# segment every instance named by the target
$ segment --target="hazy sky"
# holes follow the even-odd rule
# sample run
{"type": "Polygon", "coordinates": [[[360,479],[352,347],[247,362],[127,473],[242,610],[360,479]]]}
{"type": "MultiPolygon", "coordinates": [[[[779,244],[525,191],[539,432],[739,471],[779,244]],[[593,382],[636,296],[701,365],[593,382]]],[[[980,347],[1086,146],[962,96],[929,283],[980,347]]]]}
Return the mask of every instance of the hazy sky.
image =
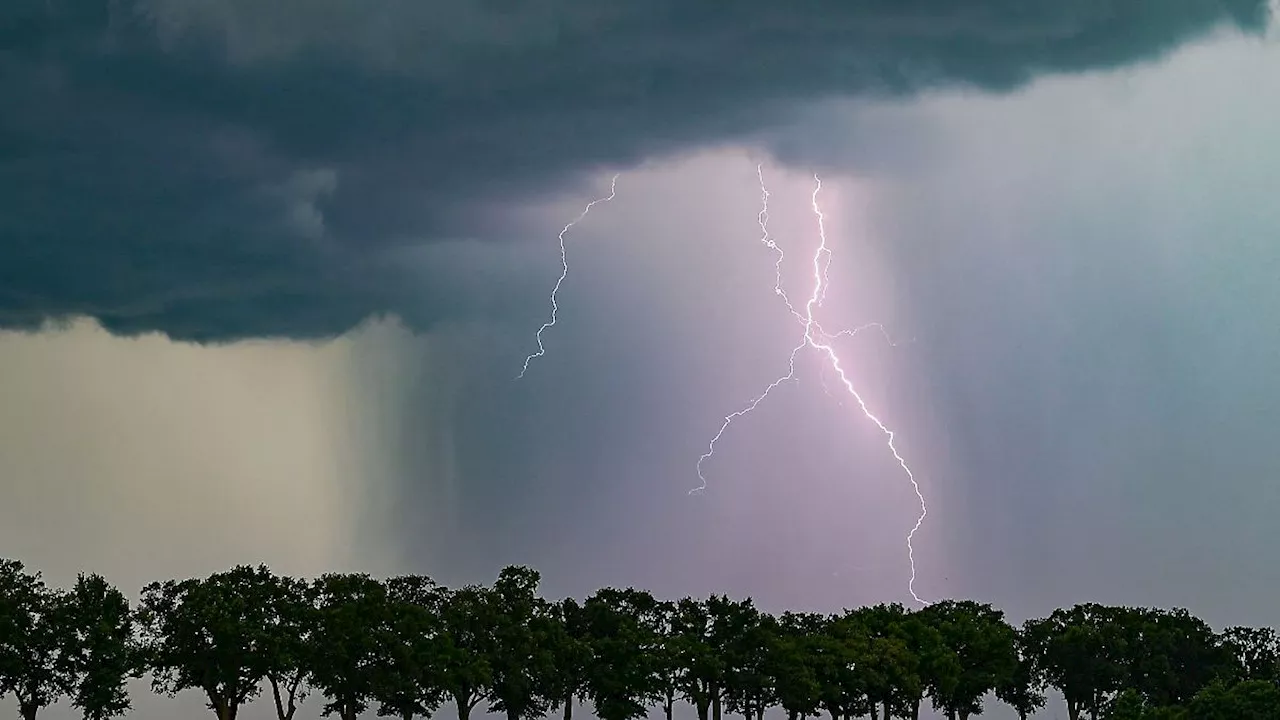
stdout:
{"type": "MultiPolygon", "coordinates": [[[[829,331],[878,320],[886,328],[836,342],[851,379],[896,436],[930,506],[915,543],[920,595],[990,600],[1017,620],[1079,601],[1186,606],[1214,624],[1275,624],[1280,448],[1270,436],[1280,419],[1280,285],[1280,142],[1280,48],[1264,31],[1262,1],[1023,3],[1015,18],[996,3],[828,3],[802,16],[775,3],[746,3],[733,18],[685,3],[356,2],[28,1],[0,8],[0,220],[0,408],[0,555],[21,559],[63,583],[79,569],[103,571],[126,588],[255,561],[304,576],[330,569],[428,572],[449,583],[486,580],[509,562],[540,567],[551,595],[633,583],[662,594],[749,593],[770,610],[909,600],[905,536],[919,514],[916,496],[877,431],[811,353],[798,356],[797,377],[728,429],[705,468],[709,489],[697,497],[695,463],[722,422],[782,374],[802,330],[774,294],[774,255],[760,241],[758,163],[769,189],[770,230],[786,254],[782,280],[794,299],[809,293],[817,226],[810,205],[816,171],[833,259],[821,321],[829,331]],[[617,195],[568,233],[570,269],[545,354],[516,382],[559,269],[555,236],[618,172],[617,195]]],[[[147,699],[138,717],[165,717],[185,705],[147,699]]]]}

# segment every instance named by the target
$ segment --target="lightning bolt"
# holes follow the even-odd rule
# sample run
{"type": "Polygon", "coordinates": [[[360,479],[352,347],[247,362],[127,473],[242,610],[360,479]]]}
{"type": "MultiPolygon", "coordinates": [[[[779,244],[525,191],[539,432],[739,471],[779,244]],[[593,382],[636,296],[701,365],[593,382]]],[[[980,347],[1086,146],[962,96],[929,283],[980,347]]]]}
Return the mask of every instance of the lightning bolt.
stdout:
{"type": "Polygon", "coordinates": [[[558,238],[562,271],[552,290],[550,297],[551,312],[550,317],[538,330],[535,337],[538,347],[537,351],[527,356],[520,371],[515,380],[522,379],[527,372],[530,364],[533,359],[544,356],[546,351],[543,343],[542,336],[545,331],[556,324],[558,311],[557,295],[568,274],[569,270],[565,237],[568,231],[584,219],[595,205],[607,202],[615,198],[616,192],[616,183],[620,174],[614,174],[611,180],[609,194],[595,199],[588,203],[577,217],[565,225],[559,233],[558,238]]]}
{"type": "Polygon", "coordinates": [[[839,337],[851,337],[866,329],[877,327],[893,346],[893,341],[880,323],[872,323],[833,334],[825,332],[814,316],[815,308],[822,305],[829,282],[829,269],[833,255],[828,245],[825,230],[825,216],[818,201],[822,186],[821,179],[815,173],[811,204],[818,223],[819,244],[813,255],[813,288],[802,313],[795,307],[781,287],[781,267],[785,254],[768,233],[768,194],[760,165],[757,170],[762,192],[762,209],[758,217],[762,232],[761,242],[777,254],[774,292],[783,299],[792,315],[800,321],[804,328],[802,339],[791,350],[788,361],[788,372],[768,385],[765,390],[743,408],[726,416],[721,426],[696,464],[696,469],[701,485],[689,491],[691,495],[705,492],[707,484],[702,465],[714,455],[717,443],[735,420],[754,411],[779,385],[796,379],[795,361],[799,353],[808,346],[824,357],[846,391],[854,400],[862,412],[885,436],[887,447],[906,475],[919,502],[920,514],[905,539],[910,570],[908,590],[914,600],[922,605],[929,604],[915,592],[916,571],[913,542],[928,513],[927,504],[916,477],[895,443],[896,435],[879,417],[872,412],[849,378],[832,343],[839,337]]]}

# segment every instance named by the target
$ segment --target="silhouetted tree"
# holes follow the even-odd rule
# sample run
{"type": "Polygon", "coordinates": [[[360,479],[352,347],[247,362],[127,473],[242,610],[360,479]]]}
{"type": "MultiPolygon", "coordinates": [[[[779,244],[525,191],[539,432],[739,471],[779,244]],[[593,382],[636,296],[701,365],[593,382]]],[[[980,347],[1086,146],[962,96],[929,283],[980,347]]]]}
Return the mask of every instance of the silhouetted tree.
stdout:
{"type": "Polygon", "coordinates": [[[468,586],[443,593],[440,609],[442,645],[440,675],[441,688],[455,704],[459,720],[468,720],[473,709],[488,696],[493,677],[492,669],[489,663],[493,641],[492,630],[487,621],[488,607],[485,588],[468,586]]]}
{"type": "Polygon", "coordinates": [[[502,570],[492,589],[486,593],[488,622],[493,641],[489,650],[489,664],[492,675],[489,694],[491,712],[504,712],[509,720],[529,720],[542,717],[549,709],[557,689],[552,678],[555,657],[550,643],[555,637],[554,623],[545,603],[536,595],[540,577],[537,571],[521,566],[510,566],[502,570]]]}
{"type": "Polygon", "coordinates": [[[73,667],[64,653],[71,627],[65,610],[67,603],[65,593],[46,586],[38,573],[27,573],[21,562],[5,560],[0,562],[0,696],[13,692],[18,701],[20,714],[24,720],[34,720],[38,712],[72,691],[74,680],[73,667]]]}
{"type": "Polygon", "coordinates": [[[805,629],[810,631],[807,644],[812,653],[809,660],[813,667],[818,687],[817,704],[829,714],[832,720],[869,715],[874,718],[879,716],[872,696],[888,686],[890,666],[875,661],[872,653],[884,650],[881,644],[894,642],[871,638],[861,616],[847,610],[842,616],[820,619],[815,617],[805,623],[805,629]]]}
{"type": "Polygon", "coordinates": [[[1234,653],[1207,624],[1184,609],[1127,609],[1113,609],[1122,628],[1123,639],[1118,659],[1126,671],[1122,679],[1123,686],[1137,691],[1149,707],[1158,707],[1188,704],[1196,692],[1216,678],[1229,676],[1233,671],[1234,653]]]}
{"type": "Polygon", "coordinates": [[[683,672],[679,642],[676,633],[676,619],[677,605],[673,602],[659,602],[655,612],[655,624],[659,637],[659,642],[655,650],[655,659],[658,689],[658,701],[666,720],[672,720],[674,713],[674,707],[681,694],[681,683],[683,672]]]}
{"type": "Polygon", "coordinates": [[[1230,686],[1220,680],[1211,683],[1195,695],[1188,708],[1186,715],[1189,720],[1280,720],[1280,690],[1273,683],[1260,680],[1249,680],[1230,686]]]}
{"type": "Polygon", "coordinates": [[[967,720],[972,715],[981,712],[982,697],[1000,687],[1008,685],[1017,668],[1018,656],[1015,630],[1005,622],[1003,612],[984,604],[971,601],[947,601],[931,604],[917,615],[940,634],[940,656],[930,683],[929,692],[935,706],[952,720],[967,720]]]}
{"type": "Polygon", "coordinates": [[[723,704],[728,685],[730,643],[741,632],[745,631],[753,608],[745,601],[733,601],[724,596],[712,595],[705,602],[686,598],[678,601],[673,618],[673,639],[680,655],[682,667],[681,688],[684,697],[695,706],[700,720],[721,720],[723,704]]]}
{"type": "Polygon", "coordinates": [[[229,571],[214,574],[207,578],[153,583],[144,588],[137,615],[147,666],[152,675],[153,688],[158,692],[172,696],[187,689],[198,689],[204,693],[208,706],[219,720],[235,720],[240,707],[258,694],[261,682],[272,662],[266,651],[265,634],[270,622],[271,605],[269,601],[275,580],[266,567],[238,566],[229,571]]]}
{"type": "Polygon", "coordinates": [[[585,620],[593,651],[593,660],[587,674],[586,691],[600,720],[632,720],[647,715],[647,703],[661,694],[656,651],[663,638],[657,629],[658,603],[648,592],[631,589],[622,590],[607,588],[595,592],[584,604],[585,620]]]}
{"type": "Polygon", "coordinates": [[[444,665],[444,643],[440,613],[443,591],[433,580],[423,576],[409,575],[392,578],[386,582],[388,598],[387,620],[381,658],[373,685],[372,697],[379,703],[378,715],[397,717],[408,720],[416,716],[430,716],[443,702],[442,676],[444,665]]]}
{"type": "Polygon", "coordinates": [[[553,706],[562,709],[563,720],[572,720],[574,701],[585,693],[588,668],[592,660],[592,650],[582,606],[571,598],[567,598],[549,607],[551,623],[549,630],[548,646],[552,654],[555,671],[549,680],[548,691],[553,699],[553,706]]]}
{"type": "Polygon", "coordinates": [[[266,624],[260,641],[265,661],[264,675],[270,688],[278,720],[292,720],[299,704],[305,697],[311,668],[315,661],[317,612],[313,585],[294,578],[274,576],[268,578],[265,596],[266,624]]]}
{"type": "Polygon", "coordinates": [[[768,669],[775,689],[777,702],[787,714],[789,720],[799,720],[818,714],[822,698],[816,661],[824,620],[820,615],[787,612],[778,617],[776,644],[768,659],[768,669]]]}
{"type": "Polygon", "coordinates": [[[374,695],[385,662],[390,608],[385,585],[366,574],[335,574],[322,575],[315,583],[316,608],[314,634],[317,651],[312,655],[311,683],[329,699],[323,710],[324,715],[336,714],[343,720],[354,720],[365,711],[374,695]]]}
{"type": "MultiPolygon", "coordinates": [[[[895,714],[902,717],[917,718],[925,692],[941,669],[945,659],[938,631],[928,626],[917,613],[910,612],[899,604],[883,604],[855,610],[851,616],[867,639],[861,654],[861,668],[868,674],[867,693],[873,704],[882,707],[886,720],[895,714]]],[[[955,668],[946,668],[951,673],[955,668]]]]}
{"type": "Polygon", "coordinates": [[[1020,720],[1024,720],[1045,706],[1046,700],[1044,693],[1045,681],[1034,639],[1026,631],[1019,631],[1016,636],[1017,660],[1013,673],[1000,685],[996,689],[996,695],[999,700],[1009,705],[1018,715],[1020,720]]]}
{"type": "Polygon", "coordinates": [[[765,710],[777,703],[777,696],[769,664],[778,644],[778,632],[775,619],[755,608],[749,598],[738,607],[735,631],[726,648],[726,688],[725,697],[730,711],[742,714],[745,720],[762,720],[765,710]]]}
{"type": "Polygon", "coordinates": [[[1048,683],[1060,691],[1066,700],[1069,720],[1078,720],[1085,711],[1096,720],[1112,694],[1120,690],[1126,671],[1124,664],[1124,617],[1119,610],[1095,604],[1081,604],[1068,609],[1059,609],[1045,619],[1028,622],[1025,626],[1028,639],[1040,660],[1040,666],[1048,683]]]}
{"type": "Polygon", "coordinates": [[[128,602],[123,594],[98,574],[81,575],[65,599],[64,614],[60,620],[67,625],[61,635],[64,645],[61,651],[73,678],[71,693],[74,706],[82,711],[85,720],[105,720],[126,714],[132,706],[125,686],[128,679],[142,675],[141,658],[135,643],[133,618],[128,602]]]}
{"type": "Polygon", "coordinates": [[[1224,647],[1234,658],[1233,674],[1235,681],[1258,680],[1280,684],[1280,637],[1272,628],[1253,628],[1236,626],[1226,629],[1222,635],[1224,647]]]}
{"type": "Polygon", "coordinates": [[[505,567],[491,587],[442,588],[424,576],[407,575],[382,582],[364,574],[328,574],[312,582],[273,575],[266,567],[238,566],[207,578],[147,584],[135,613],[121,592],[98,575],[81,575],[70,590],[53,589],[16,561],[0,560],[0,695],[14,694],[24,720],[65,696],[89,720],[109,720],[130,710],[126,680],[149,670],[155,691],[171,695],[198,689],[219,720],[236,720],[240,708],[269,684],[278,720],[292,720],[309,687],[326,695],[323,714],[353,720],[368,709],[405,720],[431,715],[449,698],[463,720],[482,702],[511,720],[535,720],[555,708],[571,720],[575,700],[591,701],[600,720],[638,720],[656,703],[671,720],[677,698],[693,703],[700,720],[721,720],[724,710],[755,720],[779,704],[791,720],[829,714],[832,720],[918,720],[925,697],[951,720],[969,720],[992,692],[1025,719],[1045,704],[1045,688],[1052,686],[1064,694],[1070,720],[1280,720],[1280,638],[1273,630],[1236,627],[1218,633],[1187,611],[1080,604],[1012,629],[991,605],[972,601],[942,601],[913,612],[896,603],[863,607],[832,616],[787,612],[775,618],[743,600],[719,596],[662,603],[643,590],[603,588],[581,604],[571,599],[549,604],[538,595],[539,573],[524,566],[505,567]]]}

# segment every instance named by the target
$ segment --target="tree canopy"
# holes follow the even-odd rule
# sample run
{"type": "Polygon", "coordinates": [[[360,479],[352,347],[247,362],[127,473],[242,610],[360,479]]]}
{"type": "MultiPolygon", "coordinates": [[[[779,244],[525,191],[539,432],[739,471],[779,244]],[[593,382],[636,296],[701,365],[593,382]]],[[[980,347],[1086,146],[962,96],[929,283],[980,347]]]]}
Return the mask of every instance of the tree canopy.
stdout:
{"type": "Polygon", "coordinates": [[[997,607],[971,600],[944,600],[917,610],[889,603],[830,614],[764,611],[751,600],[716,595],[662,600],[638,588],[603,588],[583,600],[542,598],[538,571],[518,565],[503,569],[493,583],[449,589],[420,574],[380,579],[361,573],[329,574],[310,580],[280,576],[263,566],[240,566],[205,577],[152,583],[143,588],[137,608],[101,575],[81,575],[70,589],[52,588],[18,561],[0,559],[0,696],[13,696],[23,720],[34,720],[43,708],[65,700],[89,720],[108,720],[130,711],[126,680],[146,675],[159,694],[198,693],[218,720],[235,720],[244,705],[268,689],[278,720],[291,720],[311,690],[323,696],[322,714],[352,720],[366,711],[407,720],[430,716],[449,701],[463,720],[480,704],[513,720],[536,720],[556,711],[571,720],[575,702],[588,702],[600,720],[638,720],[657,707],[671,720],[676,702],[687,700],[700,720],[722,720],[724,712],[756,720],[777,707],[793,720],[830,716],[831,720],[917,718],[927,705],[953,720],[967,720],[995,701],[1009,705],[1023,720],[1045,706],[1048,690],[1063,698],[1069,720],[1280,720],[1280,636],[1270,628],[1230,627],[1218,632],[1185,610],[1078,604],[1014,626],[997,607]]]}

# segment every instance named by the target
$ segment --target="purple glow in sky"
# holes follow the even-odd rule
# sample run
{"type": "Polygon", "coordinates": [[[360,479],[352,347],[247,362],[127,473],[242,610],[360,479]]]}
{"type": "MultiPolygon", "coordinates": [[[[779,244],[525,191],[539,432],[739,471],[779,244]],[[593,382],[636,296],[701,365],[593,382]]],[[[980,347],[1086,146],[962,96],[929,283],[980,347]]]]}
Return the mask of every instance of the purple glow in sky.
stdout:
{"type": "MultiPolygon", "coordinates": [[[[1080,601],[1186,607],[1213,624],[1277,624],[1280,467],[1279,284],[1280,46],[1262,34],[1261,0],[1023,2],[1015,14],[998,2],[826,3],[823,12],[749,0],[727,13],[676,0],[513,4],[151,0],[17,1],[0,8],[0,28],[17,27],[0,58],[0,448],[0,546],[62,583],[79,570],[100,571],[127,586],[258,560],[300,575],[335,569],[426,572],[449,584],[489,580],[506,563],[538,566],[548,594],[584,595],[604,585],[643,586],[660,595],[749,594],[764,608],[827,611],[867,603],[956,597],[993,602],[1016,621],[1080,601]],[[779,377],[795,372],[752,411],[720,426],[779,377]],[[511,378],[536,345],[546,350],[517,383],[511,378]]],[[[139,720],[197,713],[196,702],[139,695],[139,720]]]]}

